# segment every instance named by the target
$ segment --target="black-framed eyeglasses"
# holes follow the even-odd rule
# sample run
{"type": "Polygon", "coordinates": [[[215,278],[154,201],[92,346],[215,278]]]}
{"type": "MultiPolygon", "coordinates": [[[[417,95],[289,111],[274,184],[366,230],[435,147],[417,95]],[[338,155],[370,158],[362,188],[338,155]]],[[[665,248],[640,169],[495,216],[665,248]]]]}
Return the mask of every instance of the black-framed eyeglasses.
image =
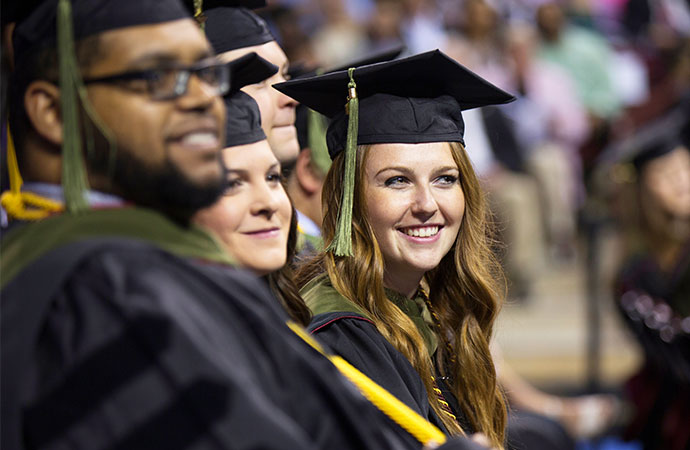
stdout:
{"type": "Polygon", "coordinates": [[[185,67],[171,67],[134,71],[94,78],[87,78],[82,81],[86,84],[95,83],[120,83],[129,89],[147,92],[153,100],[170,100],[182,96],[187,92],[188,84],[192,74],[197,76],[199,80],[220,95],[226,94],[230,87],[230,71],[228,65],[214,59],[203,61],[194,65],[185,67]]]}

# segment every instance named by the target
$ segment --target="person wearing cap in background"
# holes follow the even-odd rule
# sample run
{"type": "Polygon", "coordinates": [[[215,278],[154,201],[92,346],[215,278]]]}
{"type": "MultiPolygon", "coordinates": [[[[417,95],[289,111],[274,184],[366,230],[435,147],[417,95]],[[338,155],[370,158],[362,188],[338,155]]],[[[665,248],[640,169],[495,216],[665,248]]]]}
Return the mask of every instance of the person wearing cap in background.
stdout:
{"type": "MultiPolygon", "coordinates": [[[[219,95],[228,91],[230,66],[219,64],[202,34],[179,1],[43,0],[18,21],[13,36],[15,55],[10,116],[19,161],[11,161],[12,192],[3,194],[3,205],[15,222],[2,236],[2,290],[1,343],[2,445],[3,449],[75,447],[82,448],[422,448],[422,444],[445,441],[439,431],[411,416],[413,435],[394,425],[346,382],[333,365],[284,322],[288,319],[266,288],[252,277],[232,269],[232,261],[216,239],[188,222],[193,212],[214,202],[226,185],[218,156],[224,137],[224,109],[219,95]],[[22,191],[18,166],[27,181],[34,183],[35,192],[22,191]]],[[[446,448],[477,448],[468,441],[453,441],[446,448]]],[[[360,389],[367,382],[358,376],[360,389]]]]}
{"type": "Polygon", "coordinates": [[[272,150],[286,172],[293,166],[298,155],[299,146],[294,125],[296,103],[290,98],[271,88],[271,85],[285,80],[289,65],[286,55],[275,40],[264,20],[248,8],[232,6],[248,5],[246,7],[258,7],[266,5],[264,1],[254,1],[234,2],[225,0],[205,1],[203,14],[204,26],[207,37],[222,60],[229,61],[249,52],[254,52],[279,67],[278,73],[260,83],[244,87],[244,91],[257,101],[261,114],[261,123],[272,150]]]}
{"type": "MultiPolygon", "coordinates": [[[[238,90],[225,96],[227,114],[225,148],[221,151],[226,174],[226,188],[223,196],[213,205],[197,212],[193,220],[216,234],[239,265],[248,269],[265,280],[286,311],[295,322],[307,327],[311,319],[311,313],[300,296],[294,283],[291,264],[296,251],[297,227],[294,209],[282,183],[280,163],[273,154],[262,129],[258,104],[247,94],[238,90]]],[[[277,71],[277,66],[270,65],[275,69],[265,74],[267,79],[277,71]]]]}
{"type": "MultiPolygon", "coordinates": [[[[323,182],[331,164],[326,141],[327,118],[303,105],[297,105],[295,124],[300,151],[294,167],[287,177],[286,187],[296,211],[298,224],[297,251],[297,256],[301,260],[323,250],[321,235],[322,209],[322,194],[323,182]]],[[[329,73],[345,69],[394,59],[404,50],[404,46],[397,45],[384,50],[367,56],[349,64],[323,71],[323,73],[329,73]]],[[[302,68],[302,70],[291,70],[290,78],[311,76],[316,75],[317,70],[308,71],[302,68]]]]}
{"type": "Polygon", "coordinates": [[[332,120],[326,136],[333,163],[324,184],[324,211],[323,232],[326,251],[302,267],[298,276],[301,293],[315,316],[309,329],[326,344],[397,397],[450,434],[483,432],[495,448],[504,448],[506,412],[488,346],[502,299],[496,276],[500,270],[489,248],[484,198],[463,146],[462,109],[510,102],[513,98],[438,51],[433,51],[403,59],[353,68],[335,73],[284,82],[274,87],[332,120]]]}
{"type": "Polygon", "coordinates": [[[293,168],[286,181],[286,187],[295,208],[298,223],[297,254],[300,260],[306,258],[323,250],[323,244],[321,236],[322,208],[322,194],[323,184],[331,163],[326,146],[325,135],[328,121],[325,117],[303,105],[298,105],[296,111],[296,119],[295,123],[300,147],[300,152],[293,168]]]}
{"type": "Polygon", "coordinates": [[[690,135],[690,102],[684,107],[679,107],[610,148],[603,156],[601,174],[608,173],[618,191],[612,203],[622,228],[623,258],[614,286],[616,303],[626,325],[630,328],[644,352],[644,365],[625,385],[624,393],[635,408],[624,437],[641,441],[644,448],[685,449],[690,445],[690,431],[686,425],[690,412],[690,135]]]}

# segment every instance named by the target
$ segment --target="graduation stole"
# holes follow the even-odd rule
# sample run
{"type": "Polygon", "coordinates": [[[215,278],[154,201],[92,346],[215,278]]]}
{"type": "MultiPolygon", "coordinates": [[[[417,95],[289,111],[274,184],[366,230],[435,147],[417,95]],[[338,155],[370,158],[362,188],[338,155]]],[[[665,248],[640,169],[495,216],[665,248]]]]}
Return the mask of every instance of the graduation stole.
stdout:
{"type": "Polygon", "coordinates": [[[142,240],[180,257],[198,259],[228,265],[234,264],[232,259],[215,237],[197,225],[183,226],[176,224],[160,213],[150,209],[131,207],[121,208],[90,210],[77,214],[61,214],[15,228],[6,233],[0,245],[0,270],[2,274],[1,287],[5,286],[22,270],[34,261],[55,248],[85,239],[118,237],[142,240]]]}

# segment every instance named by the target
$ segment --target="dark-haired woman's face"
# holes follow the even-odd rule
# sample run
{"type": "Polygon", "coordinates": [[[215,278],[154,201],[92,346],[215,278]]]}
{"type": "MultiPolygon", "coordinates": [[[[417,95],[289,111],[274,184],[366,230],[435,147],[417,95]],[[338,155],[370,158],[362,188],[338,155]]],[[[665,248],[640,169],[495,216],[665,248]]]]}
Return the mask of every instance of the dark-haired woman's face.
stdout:
{"type": "Polygon", "coordinates": [[[194,218],[196,222],[212,230],[222,240],[229,252],[241,266],[249,269],[258,275],[264,275],[277,270],[285,265],[287,256],[287,245],[292,209],[290,202],[281,182],[280,165],[265,140],[256,143],[223,149],[223,158],[227,171],[227,188],[224,195],[211,207],[201,210],[194,218]]]}
{"type": "Polygon", "coordinates": [[[673,151],[647,163],[642,172],[642,180],[643,188],[649,195],[645,199],[655,202],[659,208],[667,214],[679,219],[690,219],[690,152],[685,147],[679,147],[673,151]]]}
{"type": "Polygon", "coordinates": [[[419,144],[376,144],[370,148],[365,167],[365,190],[367,214],[384,258],[386,272],[421,276],[438,265],[454,244],[464,215],[465,201],[460,181],[460,171],[452,156],[449,143],[423,143],[419,144]]]}

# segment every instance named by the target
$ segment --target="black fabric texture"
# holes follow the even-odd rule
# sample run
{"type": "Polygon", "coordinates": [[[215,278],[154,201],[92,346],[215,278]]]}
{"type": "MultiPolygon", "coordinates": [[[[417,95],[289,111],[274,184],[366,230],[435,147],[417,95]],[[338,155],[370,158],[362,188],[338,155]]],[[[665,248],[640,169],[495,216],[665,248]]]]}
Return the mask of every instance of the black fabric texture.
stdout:
{"type": "MultiPolygon", "coordinates": [[[[22,345],[29,349],[27,368],[18,380],[22,394],[19,417],[25,448],[116,448],[355,449],[420,448],[408,434],[392,424],[341,377],[333,365],[284,326],[287,316],[262,283],[245,273],[225,267],[184,260],[146,245],[105,249],[91,253],[70,274],[60,288],[50,296],[49,309],[39,320],[40,330],[25,343],[2,339],[2,355],[13,354],[7,346],[22,345]]],[[[34,315],[22,293],[25,287],[12,283],[2,292],[2,309],[14,308],[26,315],[34,315]]],[[[25,269],[39,287],[40,273],[31,273],[33,265],[25,269]]],[[[72,244],[56,250],[70,253],[72,244]]],[[[3,371],[13,362],[3,358],[3,371]]]]}
{"type": "Polygon", "coordinates": [[[206,18],[205,29],[206,36],[217,53],[222,53],[241,48],[250,47],[267,43],[275,40],[264,20],[249,9],[241,8],[219,7],[205,10],[204,14],[206,18]]]}
{"type": "MultiPolygon", "coordinates": [[[[407,143],[411,144],[433,142],[463,142],[464,126],[460,107],[455,99],[447,94],[434,98],[421,98],[401,97],[388,94],[375,94],[360,100],[359,127],[357,145],[384,143],[407,143]]],[[[345,148],[348,124],[348,117],[344,111],[335,116],[328,128],[326,137],[329,153],[332,159],[345,148]]]]}
{"type": "Polygon", "coordinates": [[[445,432],[447,432],[441,421],[430,406],[425,387],[419,375],[406,358],[381,335],[370,320],[351,312],[334,312],[316,315],[307,329],[311,332],[335,354],[339,355],[374,381],[415,411],[445,432]]]}
{"type": "Polygon", "coordinates": [[[278,67],[260,56],[253,51],[236,59],[229,62],[228,65],[230,69],[231,77],[231,87],[228,95],[235,93],[245,86],[261,82],[267,79],[278,72],[278,67]]]}
{"type": "Polygon", "coordinates": [[[226,138],[225,147],[230,147],[254,143],[267,139],[261,125],[261,119],[258,105],[252,97],[241,91],[223,98],[227,110],[226,117],[226,138]]]}
{"type": "MultiPolygon", "coordinates": [[[[391,60],[399,56],[405,49],[405,45],[398,45],[373,53],[354,61],[324,71],[324,73],[329,73],[339,71],[346,70],[350,67],[357,67],[391,60]]],[[[304,149],[309,147],[308,130],[308,108],[302,104],[298,104],[296,108],[296,114],[295,125],[300,149],[304,149]]],[[[317,75],[318,69],[308,70],[302,65],[297,65],[295,68],[291,66],[289,70],[290,78],[305,77],[309,77],[317,75]]]]}
{"type": "Polygon", "coordinates": [[[521,410],[511,410],[508,415],[507,436],[506,450],[528,450],[532,449],[549,450],[574,450],[576,447],[575,441],[567,433],[562,425],[548,417],[521,410]]]}
{"type": "MultiPolygon", "coordinates": [[[[220,7],[242,7],[252,9],[261,8],[266,6],[266,0],[204,0],[202,3],[202,11],[220,7]]],[[[184,0],[185,4],[189,11],[191,16],[197,12],[194,4],[194,0],[184,0]]]]}
{"type": "MultiPolygon", "coordinates": [[[[141,25],[157,24],[191,17],[180,0],[72,0],[74,38],[77,40],[111,30],[141,25]]],[[[21,13],[22,17],[16,17],[18,22],[13,33],[13,42],[16,64],[21,65],[24,56],[32,50],[41,46],[54,46],[56,41],[56,21],[58,0],[44,0],[39,2],[34,1],[34,8],[24,8],[21,13]]]]}

